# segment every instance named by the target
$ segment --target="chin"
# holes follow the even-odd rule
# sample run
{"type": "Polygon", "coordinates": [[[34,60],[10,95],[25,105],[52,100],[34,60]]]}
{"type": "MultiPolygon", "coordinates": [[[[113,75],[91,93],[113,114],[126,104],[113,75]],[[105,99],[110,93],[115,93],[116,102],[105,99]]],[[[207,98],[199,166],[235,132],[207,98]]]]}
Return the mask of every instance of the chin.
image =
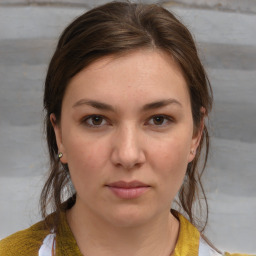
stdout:
{"type": "Polygon", "coordinates": [[[145,224],[149,222],[153,217],[152,208],[151,210],[147,209],[138,209],[142,207],[136,206],[131,206],[127,207],[119,207],[119,209],[113,210],[109,213],[108,221],[111,222],[112,225],[117,227],[128,228],[138,227],[145,224]]]}

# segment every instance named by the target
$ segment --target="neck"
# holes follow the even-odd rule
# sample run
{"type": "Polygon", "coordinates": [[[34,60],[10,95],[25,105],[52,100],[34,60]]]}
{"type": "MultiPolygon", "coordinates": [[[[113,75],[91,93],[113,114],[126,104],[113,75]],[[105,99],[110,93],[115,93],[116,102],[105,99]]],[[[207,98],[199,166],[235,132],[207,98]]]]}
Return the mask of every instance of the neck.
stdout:
{"type": "Polygon", "coordinates": [[[125,227],[115,226],[112,224],[99,218],[89,211],[84,209],[75,204],[67,213],[67,219],[81,252],[85,256],[89,256],[93,255],[102,256],[112,256],[121,255],[126,256],[130,255],[139,256],[149,256],[154,255],[169,256],[173,252],[178,238],[179,226],[178,220],[168,211],[164,214],[155,217],[146,223],[139,225],[125,227]]]}

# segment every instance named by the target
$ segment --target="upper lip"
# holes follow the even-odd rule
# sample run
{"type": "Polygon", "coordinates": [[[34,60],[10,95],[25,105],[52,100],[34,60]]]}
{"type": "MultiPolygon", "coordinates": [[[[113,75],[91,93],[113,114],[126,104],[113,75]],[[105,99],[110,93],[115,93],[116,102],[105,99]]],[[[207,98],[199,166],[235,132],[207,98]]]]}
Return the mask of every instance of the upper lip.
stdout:
{"type": "Polygon", "coordinates": [[[110,187],[121,188],[133,188],[144,187],[148,187],[150,186],[146,184],[139,181],[132,181],[128,182],[124,181],[118,181],[116,182],[111,183],[106,185],[110,187]]]}

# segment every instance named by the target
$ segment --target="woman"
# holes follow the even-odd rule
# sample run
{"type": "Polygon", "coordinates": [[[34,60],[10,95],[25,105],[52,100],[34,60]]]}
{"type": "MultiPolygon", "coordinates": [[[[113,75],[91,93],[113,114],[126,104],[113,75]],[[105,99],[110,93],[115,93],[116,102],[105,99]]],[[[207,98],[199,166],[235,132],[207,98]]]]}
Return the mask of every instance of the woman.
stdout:
{"type": "Polygon", "coordinates": [[[118,2],[113,2],[89,11],[78,18],[67,27],[61,36],[49,67],[45,84],[44,105],[46,112],[45,120],[50,160],[50,173],[41,195],[42,221],[1,241],[0,246],[0,255],[98,255],[168,256],[173,255],[222,255],[208,243],[201,233],[207,222],[208,209],[200,178],[203,171],[198,169],[198,163],[204,143],[205,145],[204,164],[207,160],[209,140],[205,119],[210,111],[212,103],[211,88],[206,74],[197,54],[196,48],[191,34],[171,13],[156,5],[141,5],[118,2]],[[204,199],[206,220],[194,215],[193,206],[199,202],[200,189],[204,199]],[[180,210],[189,220],[175,210],[169,211],[177,193],[180,210]],[[47,210],[51,205],[53,213],[48,215],[47,210]]]}

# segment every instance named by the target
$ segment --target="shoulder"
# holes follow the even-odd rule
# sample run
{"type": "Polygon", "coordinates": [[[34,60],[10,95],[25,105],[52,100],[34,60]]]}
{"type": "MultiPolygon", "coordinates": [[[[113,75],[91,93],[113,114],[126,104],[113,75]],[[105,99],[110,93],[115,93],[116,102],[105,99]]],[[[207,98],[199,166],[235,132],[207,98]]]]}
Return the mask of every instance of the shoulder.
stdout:
{"type": "Polygon", "coordinates": [[[253,255],[246,254],[242,254],[236,253],[232,254],[225,252],[224,256],[255,256],[253,255]]]}
{"type": "Polygon", "coordinates": [[[212,245],[204,236],[202,236],[200,237],[199,248],[199,254],[197,255],[202,256],[222,256],[223,254],[215,248],[212,245]]]}
{"type": "Polygon", "coordinates": [[[31,256],[38,255],[38,251],[45,237],[49,234],[49,230],[45,227],[44,222],[43,223],[42,221],[35,224],[29,228],[15,233],[11,235],[0,241],[0,255],[11,256],[18,255],[22,256],[29,255],[31,256]]]}
{"type": "Polygon", "coordinates": [[[223,254],[215,248],[205,236],[186,218],[181,214],[177,212],[172,212],[177,215],[180,223],[180,227],[178,240],[175,249],[177,253],[174,255],[178,255],[209,256],[223,256],[223,254]]]}
{"type": "Polygon", "coordinates": [[[203,235],[200,237],[199,252],[199,256],[252,256],[254,255],[244,254],[236,253],[232,254],[227,252],[223,253],[222,253],[214,247],[210,241],[204,236],[203,235]]]}

